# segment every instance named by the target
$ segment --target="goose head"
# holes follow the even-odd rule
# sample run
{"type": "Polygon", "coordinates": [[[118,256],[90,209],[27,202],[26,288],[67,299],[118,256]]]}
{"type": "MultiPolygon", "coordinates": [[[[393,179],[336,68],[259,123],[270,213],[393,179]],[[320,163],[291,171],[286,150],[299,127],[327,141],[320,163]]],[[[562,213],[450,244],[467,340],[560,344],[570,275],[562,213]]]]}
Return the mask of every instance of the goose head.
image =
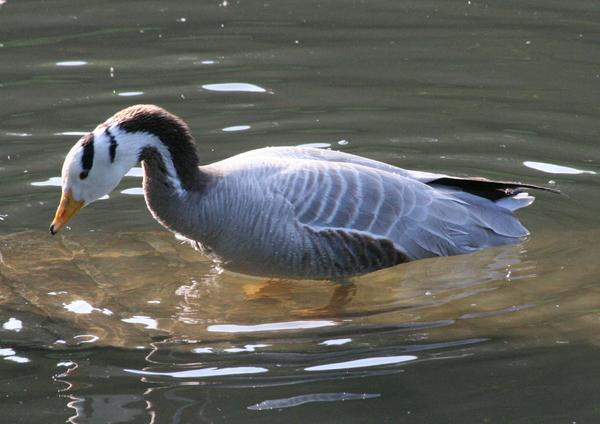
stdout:
{"type": "Polygon", "coordinates": [[[135,105],[122,110],[114,115],[77,141],[67,154],[62,169],[62,193],[59,205],[50,228],[51,234],[55,234],[82,208],[112,192],[127,172],[147,155],[152,154],[160,158],[167,178],[174,190],[182,191],[198,163],[193,141],[188,127],[181,119],[161,108],[153,105],[135,105]]]}
{"type": "Polygon", "coordinates": [[[124,166],[120,166],[124,158],[116,162],[114,151],[117,142],[114,136],[98,127],[92,132],[82,137],[69,151],[64,161],[61,174],[62,186],[62,194],[60,203],[49,231],[54,234],[68,222],[79,210],[109,193],[116,187],[127,170],[123,172],[124,166]]]}

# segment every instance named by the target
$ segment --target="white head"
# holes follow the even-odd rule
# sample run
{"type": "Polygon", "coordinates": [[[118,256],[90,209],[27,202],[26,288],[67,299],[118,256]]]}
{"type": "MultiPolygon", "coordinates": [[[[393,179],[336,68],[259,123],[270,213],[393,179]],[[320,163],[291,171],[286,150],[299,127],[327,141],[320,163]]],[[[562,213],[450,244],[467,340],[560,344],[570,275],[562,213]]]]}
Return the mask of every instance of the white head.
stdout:
{"type": "Polygon", "coordinates": [[[172,157],[172,153],[178,154],[183,148],[186,157],[190,157],[194,166],[197,166],[197,158],[193,149],[193,142],[187,126],[178,118],[161,108],[150,105],[136,105],[120,111],[90,133],[82,137],[71,149],[65,159],[62,169],[62,197],[50,230],[53,235],[73,216],[83,207],[108,194],[116,187],[127,172],[140,161],[144,149],[151,148],[162,156],[171,184],[176,191],[182,190],[180,178],[172,157]]]}
{"type": "Polygon", "coordinates": [[[117,152],[118,143],[116,137],[111,132],[109,127],[101,125],[92,132],[83,137],[71,148],[64,161],[62,169],[62,182],[63,192],[70,192],[74,200],[83,202],[85,206],[110,193],[118,184],[127,171],[138,162],[138,153],[131,146],[120,146],[118,157],[117,152]]]}

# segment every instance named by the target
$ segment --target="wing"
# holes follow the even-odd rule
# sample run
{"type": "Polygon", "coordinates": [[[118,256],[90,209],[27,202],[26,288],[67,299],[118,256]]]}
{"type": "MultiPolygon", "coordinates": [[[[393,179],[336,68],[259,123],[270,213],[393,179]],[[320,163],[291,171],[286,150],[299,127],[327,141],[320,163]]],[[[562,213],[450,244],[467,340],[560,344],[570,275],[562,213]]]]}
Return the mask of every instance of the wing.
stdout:
{"type": "MultiPolygon", "coordinates": [[[[378,161],[376,168],[351,162],[311,160],[297,158],[281,171],[272,176],[270,185],[293,205],[297,222],[316,234],[321,234],[324,244],[340,243],[346,233],[354,237],[392,244],[400,256],[412,259],[469,252],[483,247],[508,243],[526,235],[527,231],[509,211],[496,205],[491,201],[460,191],[437,189],[396,172],[384,171],[378,161]],[[332,238],[331,233],[340,234],[332,238]]],[[[359,245],[355,242],[349,250],[359,255],[359,245]]]]}

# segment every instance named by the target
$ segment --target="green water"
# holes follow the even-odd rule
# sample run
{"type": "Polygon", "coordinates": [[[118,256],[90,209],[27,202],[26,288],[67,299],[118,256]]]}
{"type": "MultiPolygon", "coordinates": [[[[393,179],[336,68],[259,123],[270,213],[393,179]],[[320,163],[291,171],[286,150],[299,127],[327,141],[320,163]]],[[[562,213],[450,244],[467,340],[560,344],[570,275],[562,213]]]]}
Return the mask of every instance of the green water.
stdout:
{"type": "Polygon", "coordinates": [[[600,29],[597,1],[327,1],[96,2],[8,0],[0,3],[0,419],[8,423],[177,423],[222,422],[588,423],[600,419],[600,249],[599,149],[600,29]],[[56,238],[46,234],[61,192],[56,183],[65,154],[78,137],[121,108],[136,103],[155,103],[183,117],[194,131],[203,164],[254,148],[315,143],[413,169],[531,182],[560,189],[565,195],[538,193],[536,202],[518,215],[533,234],[525,243],[463,256],[420,261],[360,277],[353,289],[344,291],[327,282],[299,281],[270,282],[224,271],[170,235],[151,218],[139,193],[140,177],[128,176],[111,196],[88,207],[56,238]]]}

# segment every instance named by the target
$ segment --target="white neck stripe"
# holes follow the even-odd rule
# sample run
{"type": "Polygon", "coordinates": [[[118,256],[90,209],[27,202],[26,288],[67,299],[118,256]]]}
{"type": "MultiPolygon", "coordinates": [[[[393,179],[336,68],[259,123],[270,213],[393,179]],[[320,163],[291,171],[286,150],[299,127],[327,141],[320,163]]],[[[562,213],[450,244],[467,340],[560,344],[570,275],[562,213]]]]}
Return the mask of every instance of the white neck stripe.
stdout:
{"type": "Polygon", "coordinates": [[[180,195],[186,193],[179,178],[170,153],[168,147],[155,135],[145,132],[140,132],[130,133],[121,129],[118,124],[110,125],[106,130],[109,136],[112,135],[111,140],[114,139],[119,148],[119,156],[115,158],[115,164],[121,162],[122,159],[128,162],[129,169],[137,164],[142,153],[145,148],[154,148],[161,156],[167,172],[167,179],[176,192],[180,195]]]}

